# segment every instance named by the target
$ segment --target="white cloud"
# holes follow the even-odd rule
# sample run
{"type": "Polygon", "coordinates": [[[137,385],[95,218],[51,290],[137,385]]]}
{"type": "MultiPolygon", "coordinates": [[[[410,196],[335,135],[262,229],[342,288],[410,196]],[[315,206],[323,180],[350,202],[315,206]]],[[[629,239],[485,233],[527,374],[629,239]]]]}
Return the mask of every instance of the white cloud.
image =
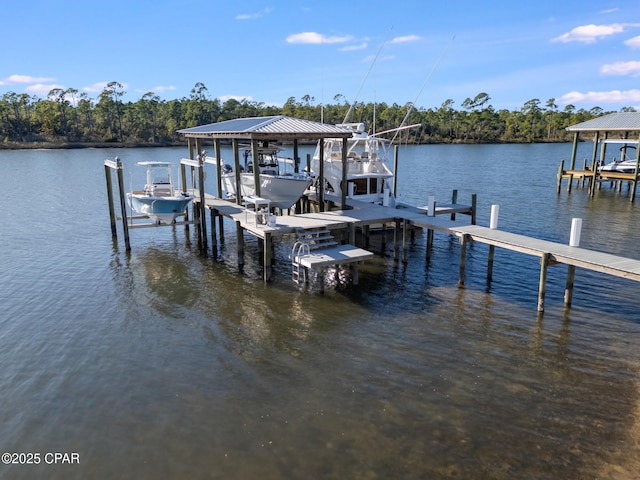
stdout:
{"type": "Polygon", "coordinates": [[[222,95],[224,96],[219,96],[218,98],[221,102],[225,102],[232,99],[237,101],[239,102],[246,101],[250,102],[253,101],[253,97],[251,96],[228,95],[227,95],[222,95]]]}
{"type": "Polygon", "coordinates": [[[272,11],[270,8],[265,8],[265,9],[259,12],[254,13],[250,14],[240,14],[236,16],[236,20],[253,20],[261,18],[268,14],[272,11]]]}
{"type": "Polygon", "coordinates": [[[341,51],[352,51],[361,50],[367,48],[368,45],[366,41],[364,43],[357,45],[346,46],[342,48],[338,49],[341,51]]]}
{"type": "MultiPolygon", "coordinates": [[[[83,87],[82,90],[88,93],[101,93],[110,82],[98,82],[91,85],[83,87]]],[[[129,86],[127,84],[119,82],[123,89],[127,90],[125,89],[129,86]]]]}
{"type": "Polygon", "coordinates": [[[408,35],[404,36],[401,36],[393,38],[390,43],[393,44],[403,43],[416,41],[421,40],[421,37],[416,35],[408,35]]]}
{"type": "Polygon", "coordinates": [[[55,78],[45,77],[34,77],[26,75],[20,75],[14,74],[0,81],[0,85],[11,84],[39,83],[50,82],[56,79],[55,78]]]}
{"type": "Polygon", "coordinates": [[[625,91],[615,90],[605,92],[589,92],[585,93],[574,91],[575,92],[570,92],[557,99],[558,103],[565,104],[576,104],[585,103],[593,105],[616,103],[628,106],[640,102],[640,89],[633,89],[625,91]]]}
{"type": "Polygon", "coordinates": [[[300,44],[324,44],[345,43],[353,40],[353,37],[349,35],[337,36],[328,36],[315,32],[303,32],[301,33],[289,35],[286,39],[287,43],[300,44]]]}
{"type": "Polygon", "coordinates": [[[176,90],[176,87],[172,85],[168,86],[157,86],[152,88],[151,91],[157,93],[162,93],[164,92],[176,90]]]}
{"type": "Polygon", "coordinates": [[[64,90],[65,88],[64,86],[55,84],[44,84],[38,83],[29,86],[25,88],[25,92],[30,94],[39,96],[43,97],[47,97],[47,96],[52,89],[59,88],[64,90]]]}
{"type": "Polygon", "coordinates": [[[640,36],[637,36],[632,38],[625,41],[624,44],[633,49],[640,49],[640,36]]]}
{"type": "Polygon", "coordinates": [[[590,44],[598,40],[614,34],[623,32],[625,29],[625,24],[597,25],[591,24],[574,28],[574,29],[555,38],[551,41],[566,43],[576,41],[590,44]]]}
{"type": "Polygon", "coordinates": [[[602,74],[613,75],[620,75],[624,76],[628,75],[635,76],[640,76],[640,61],[631,61],[627,62],[617,62],[610,64],[606,64],[602,66],[600,70],[602,74]]]}

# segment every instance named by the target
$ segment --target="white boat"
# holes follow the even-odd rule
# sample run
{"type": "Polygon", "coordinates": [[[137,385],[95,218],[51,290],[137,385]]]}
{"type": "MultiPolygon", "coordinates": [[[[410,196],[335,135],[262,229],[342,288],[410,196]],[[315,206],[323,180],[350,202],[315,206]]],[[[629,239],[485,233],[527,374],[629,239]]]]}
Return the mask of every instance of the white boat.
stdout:
{"type": "MultiPolygon", "coordinates": [[[[369,135],[365,130],[364,123],[345,123],[337,125],[353,130],[352,137],[347,140],[347,170],[346,174],[347,186],[347,197],[358,200],[373,203],[380,203],[394,202],[393,191],[393,182],[394,174],[393,167],[389,159],[391,142],[378,136],[403,129],[412,128],[420,125],[412,125],[369,135]]],[[[341,197],[342,193],[341,185],[342,179],[342,149],[343,143],[342,139],[328,138],[324,140],[324,190],[326,194],[341,197]]],[[[311,189],[317,191],[320,172],[320,141],[311,162],[311,172],[317,181],[311,189]]]]}
{"type": "MultiPolygon", "coordinates": [[[[260,185],[260,197],[269,200],[272,208],[287,209],[293,206],[300,198],[311,183],[312,179],[308,173],[287,171],[287,166],[293,164],[293,160],[277,156],[280,148],[276,147],[262,146],[258,149],[258,162],[260,185]]],[[[251,157],[251,148],[244,148],[244,167],[241,167],[240,178],[241,196],[246,197],[256,195],[254,171],[254,163],[251,157]]],[[[231,165],[223,162],[222,166],[225,172],[220,175],[227,198],[236,198],[236,175],[231,165]]]]}
{"type": "Polygon", "coordinates": [[[609,172],[626,173],[635,173],[637,161],[636,156],[638,141],[634,140],[621,139],[619,140],[608,139],[603,142],[606,143],[623,144],[620,148],[620,156],[619,160],[614,157],[611,162],[600,166],[599,170],[603,173],[609,172]],[[633,153],[630,156],[629,153],[633,153]]]}
{"type": "Polygon", "coordinates": [[[172,162],[149,162],[138,162],[138,165],[147,167],[146,178],[146,183],[143,191],[133,191],[127,194],[128,201],[133,212],[146,216],[158,223],[171,224],[175,222],[177,217],[183,216],[189,204],[193,200],[194,196],[188,193],[180,191],[174,187],[172,172],[172,162]]]}

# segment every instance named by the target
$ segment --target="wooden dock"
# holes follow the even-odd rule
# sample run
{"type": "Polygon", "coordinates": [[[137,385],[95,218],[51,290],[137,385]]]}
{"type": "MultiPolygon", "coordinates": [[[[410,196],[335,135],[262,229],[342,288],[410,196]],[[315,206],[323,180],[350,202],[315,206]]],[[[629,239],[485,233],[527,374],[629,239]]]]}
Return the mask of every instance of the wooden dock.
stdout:
{"type": "MultiPolygon", "coordinates": [[[[306,268],[325,268],[330,265],[355,264],[371,257],[373,253],[355,246],[356,229],[361,228],[364,238],[368,238],[369,228],[374,225],[394,228],[394,259],[399,259],[400,244],[403,251],[402,260],[407,261],[408,232],[415,227],[427,230],[427,258],[429,257],[434,231],[457,236],[461,242],[459,283],[462,287],[465,282],[466,245],[471,242],[486,243],[490,246],[487,279],[491,281],[493,265],[493,252],[496,247],[538,257],[541,265],[539,282],[538,311],[543,312],[546,287],[547,267],[556,264],[567,264],[568,271],[564,302],[567,307],[571,305],[575,267],[581,268],[640,282],[640,261],[623,257],[475,225],[476,206],[475,194],[471,205],[464,205],[453,202],[447,205],[434,205],[427,207],[411,207],[403,204],[393,207],[359,202],[349,199],[349,210],[338,210],[277,216],[273,224],[260,224],[254,215],[249,215],[244,207],[194,189],[189,189],[196,197],[193,208],[193,220],[185,220],[185,228],[195,225],[203,250],[207,251],[206,210],[210,212],[211,237],[213,248],[217,248],[216,222],[222,233],[224,218],[232,219],[236,226],[239,264],[243,264],[244,248],[244,231],[264,241],[263,256],[264,281],[269,280],[271,273],[273,238],[312,229],[323,229],[333,232],[340,232],[343,240],[335,247],[306,258],[301,264],[306,268]],[[464,214],[465,221],[460,221],[456,214],[464,214]]],[[[122,168],[119,162],[105,161],[112,236],[117,237],[114,200],[111,189],[111,170],[117,170],[121,209],[125,212],[122,184],[122,168]]],[[[122,216],[126,247],[130,249],[128,233],[129,223],[122,216]]]]}

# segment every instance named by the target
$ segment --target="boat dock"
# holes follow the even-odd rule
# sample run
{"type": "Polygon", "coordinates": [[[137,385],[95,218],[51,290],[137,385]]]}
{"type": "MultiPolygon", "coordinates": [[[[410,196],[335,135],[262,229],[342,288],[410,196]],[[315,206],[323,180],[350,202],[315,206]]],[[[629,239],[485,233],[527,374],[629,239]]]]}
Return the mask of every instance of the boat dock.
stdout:
{"type": "MultiPolygon", "coordinates": [[[[471,242],[483,243],[490,246],[487,280],[491,280],[493,265],[493,246],[541,258],[538,299],[538,311],[544,311],[547,270],[549,266],[563,264],[569,266],[564,299],[565,305],[571,306],[575,267],[633,280],[640,281],[640,261],[605,253],[513,233],[469,223],[473,210],[471,205],[453,204],[436,207],[435,215],[430,215],[427,208],[393,208],[370,204],[358,204],[353,210],[277,216],[276,226],[257,226],[250,221],[246,221],[242,209],[225,205],[223,201],[211,198],[207,204],[207,208],[233,219],[240,228],[266,241],[271,237],[293,233],[301,229],[323,228],[328,229],[345,229],[350,232],[351,243],[355,243],[352,234],[356,228],[364,228],[373,224],[391,224],[394,229],[394,259],[399,259],[399,248],[402,243],[402,259],[406,262],[407,239],[408,227],[419,227],[427,230],[427,253],[435,231],[458,237],[461,245],[459,272],[459,286],[465,285],[466,247],[471,242]],[[465,221],[448,217],[457,213],[467,214],[465,221]],[[397,238],[402,233],[402,239],[397,238]]],[[[342,259],[338,256],[332,259],[328,251],[322,262],[322,266],[340,264],[342,259]]],[[[265,266],[270,262],[270,251],[265,246],[265,266]]]]}
{"type": "Polygon", "coordinates": [[[634,202],[638,183],[640,176],[640,156],[637,150],[640,133],[640,112],[622,112],[602,116],[567,128],[567,131],[574,132],[573,148],[568,168],[565,168],[565,163],[562,159],[557,175],[557,194],[561,192],[563,179],[567,181],[567,192],[570,193],[575,181],[577,186],[586,186],[589,190],[589,196],[594,197],[596,190],[600,190],[603,184],[608,183],[618,191],[622,191],[622,185],[626,184],[630,193],[629,198],[630,202],[634,202]],[[582,169],[576,167],[576,153],[581,133],[593,135],[593,148],[592,157],[589,164],[585,158],[582,169]],[[624,172],[616,170],[620,164],[616,164],[615,158],[607,165],[607,148],[617,144],[622,146],[618,155],[618,161],[628,157],[627,150],[635,150],[635,160],[630,160],[630,164],[624,172]]]}
{"type": "MultiPolygon", "coordinates": [[[[196,140],[195,145],[189,140],[190,158],[181,160],[182,191],[194,194],[191,219],[185,215],[184,229],[194,224],[202,253],[208,253],[207,227],[211,232],[212,250],[217,250],[219,230],[221,243],[225,219],[233,221],[236,227],[238,265],[244,264],[244,233],[257,237],[262,244],[263,280],[269,281],[274,260],[273,239],[289,235],[307,238],[307,246],[292,253],[294,281],[301,278],[299,268],[323,270],[330,266],[349,265],[355,271],[354,278],[357,282],[357,265],[374,255],[367,250],[372,228],[392,229],[394,260],[407,261],[409,235],[417,228],[426,229],[427,255],[429,259],[435,231],[458,237],[460,242],[459,286],[464,287],[467,245],[473,242],[489,245],[487,281],[492,281],[494,253],[496,247],[540,258],[540,271],[538,295],[538,312],[544,311],[548,266],[566,264],[568,269],[564,300],[567,307],[571,305],[576,267],[633,280],[640,281],[640,261],[581,248],[572,228],[571,246],[502,231],[497,229],[497,205],[492,206],[491,227],[476,226],[477,201],[474,193],[470,205],[458,204],[455,189],[450,204],[437,204],[431,196],[427,206],[391,205],[358,202],[342,191],[340,198],[330,198],[320,191],[316,198],[305,197],[294,214],[273,215],[269,210],[269,202],[259,196],[231,201],[222,199],[220,180],[220,163],[216,162],[219,195],[208,194],[204,188],[204,165],[206,156],[202,148],[202,135],[213,139],[218,159],[221,138],[231,138],[237,166],[238,138],[250,139],[255,149],[260,138],[271,138],[278,134],[258,126],[255,130],[227,131],[194,131],[190,133],[196,140]],[[361,231],[364,245],[356,246],[356,230],[361,231]],[[191,175],[191,188],[187,188],[187,172],[191,175]],[[326,249],[318,245],[326,240],[326,249]]],[[[112,176],[113,169],[117,172],[121,216],[126,248],[130,249],[122,170],[122,162],[106,160],[105,167],[112,235],[117,238],[112,176]]],[[[297,138],[310,138],[310,133],[305,124],[305,130],[293,130],[281,135],[294,141],[294,155],[297,159],[297,138]]],[[[321,124],[313,134],[318,138],[334,136],[336,132],[321,124]]],[[[567,172],[561,169],[560,178],[567,172]]],[[[284,119],[284,123],[291,123],[291,119],[284,119]]],[[[341,160],[346,163],[346,153],[341,160]]]]}

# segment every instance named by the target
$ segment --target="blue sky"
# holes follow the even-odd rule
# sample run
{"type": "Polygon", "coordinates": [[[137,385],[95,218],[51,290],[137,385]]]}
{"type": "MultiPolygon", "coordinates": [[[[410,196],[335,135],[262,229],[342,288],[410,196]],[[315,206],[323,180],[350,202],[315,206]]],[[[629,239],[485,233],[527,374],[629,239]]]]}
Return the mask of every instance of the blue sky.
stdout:
{"type": "Polygon", "coordinates": [[[3,5],[3,46],[0,56],[0,92],[28,93],[45,99],[51,88],[74,88],[96,99],[108,81],[123,84],[126,100],[135,101],[149,91],[167,100],[187,97],[198,81],[205,85],[211,98],[237,98],[281,106],[290,96],[299,101],[308,94],[313,104],[336,103],[336,95],[347,101],[405,103],[412,100],[418,107],[437,108],[450,98],[458,110],[464,100],[486,92],[494,109],[519,110],[528,100],[539,99],[542,107],[553,97],[561,110],[569,103],[577,108],[615,110],[628,106],[640,108],[640,0],[538,0],[532,1],[394,0],[298,0],[294,1],[140,0],[113,0],[102,2],[67,0],[4,0],[3,5]]]}

